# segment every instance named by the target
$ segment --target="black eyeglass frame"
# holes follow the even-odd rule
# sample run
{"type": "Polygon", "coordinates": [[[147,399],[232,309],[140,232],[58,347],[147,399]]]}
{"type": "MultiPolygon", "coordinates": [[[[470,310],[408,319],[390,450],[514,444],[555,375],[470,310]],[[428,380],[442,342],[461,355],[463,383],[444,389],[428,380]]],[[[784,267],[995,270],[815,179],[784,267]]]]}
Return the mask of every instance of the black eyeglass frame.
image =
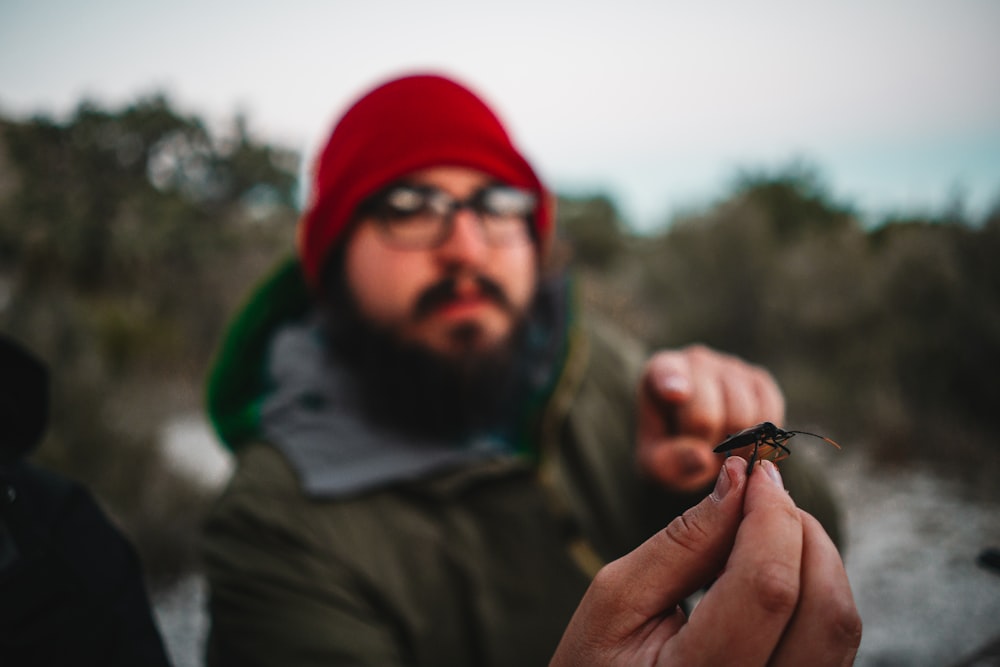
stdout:
{"type": "Polygon", "coordinates": [[[433,249],[443,245],[453,232],[455,215],[461,210],[467,209],[474,213],[486,244],[493,246],[509,245],[522,240],[535,240],[533,220],[538,203],[538,196],[531,191],[497,182],[484,186],[465,199],[459,200],[443,190],[432,185],[398,182],[382,189],[357,208],[356,220],[372,219],[384,240],[394,247],[405,249],[433,249]]]}

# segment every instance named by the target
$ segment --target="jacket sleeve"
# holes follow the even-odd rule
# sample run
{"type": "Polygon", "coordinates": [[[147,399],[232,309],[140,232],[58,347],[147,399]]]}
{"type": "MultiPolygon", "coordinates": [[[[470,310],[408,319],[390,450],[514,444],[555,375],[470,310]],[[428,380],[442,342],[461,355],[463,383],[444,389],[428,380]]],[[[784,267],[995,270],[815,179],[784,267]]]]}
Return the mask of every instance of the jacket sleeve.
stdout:
{"type": "Polygon", "coordinates": [[[345,566],[328,557],[311,542],[308,526],[296,521],[293,502],[288,502],[280,495],[268,497],[266,489],[237,479],[214,509],[205,527],[203,554],[209,584],[212,625],[207,648],[206,663],[211,667],[232,667],[360,665],[396,665],[408,662],[399,652],[399,641],[371,594],[345,566]]]}
{"type": "Polygon", "coordinates": [[[0,556],[0,598],[0,665],[30,665],[97,664],[115,667],[130,665],[165,667],[170,663],[151,610],[140,561],[132,544],[103,511],[89,491],[76,482],[39,467],[21,463],[0,470],[0,556]]]}

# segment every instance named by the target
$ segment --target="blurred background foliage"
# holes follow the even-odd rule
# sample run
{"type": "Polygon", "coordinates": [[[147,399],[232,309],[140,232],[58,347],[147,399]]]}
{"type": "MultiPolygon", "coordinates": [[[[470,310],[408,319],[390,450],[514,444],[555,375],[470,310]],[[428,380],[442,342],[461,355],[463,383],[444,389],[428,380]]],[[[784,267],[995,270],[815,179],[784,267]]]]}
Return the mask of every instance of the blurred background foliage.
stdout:
{"type": "Polygon", "coordinates": [[[201,120],[181,114],[163,97],[151,97],[114,111],[85,102],[63,123],[40,117],[24,121],[0,121],[0,329],[26,344],[49,363],[53,375],[53,423],[36,459],[87,483],[136,543],[153,578],[170,576],[194,564],[196,530],[209,493],[166,464],[157,446],[165,424],[175,415],[200,409],[201,381],[225,320],[248,288],[292,243],[299,156],[252,139],[241,117],[212,132],[201,120]]]}
{"type": "MultiPolygon", "coordinates": [[[[0,120],[0,328],[44,357],[54,371],[53,425],[36,459],[87,483],[136,543],[155,583],[194,567],[196,530],[211,493],[169,466],[156,446],[169,419],[201,410],[201,380],[226,322],[249,288],[293,244],[299,155],[253,138],[243,117],[217,129],[179,111],[160,95],[114,110],[83,102],[68,119],[0,120]]],[[[888,465],[922,460],[966,481],[970,493],[996,493],[1000,443],[1000,206],[982,219],[968,219],[959,202],[936,214],[892,217],[864,226],[850,204],[833,200],[815,167],[794,161],[778,171],[743,171],[716,203],[676,216],[654,234],[633,235],[606,194],[559,197],[559,227],[587,306],[613,319],[655,348],[705,343],[769,367],[787,392],[789,428],[817,430],[888,465]]]]}
{"type": "Polygon", "coordinates": [[[996,493],[1000,458],[1000,306],[1000,206],[980,220],[967,219],[958,201],[940,213],[917,217],[892,217],[866,227],[849,204],[832,200],[815,168],[795,162],[774,172],[749,171],[736,178],[731,192],[705,210],[678,216],[658,234],[639,238],[626,236],[603,200],[584,215],[576,211],[583,201],[572,202],[573,215],[563,219],[563,232],[572,243],[579,230],[587,252],[575,256],[585,293],[591,304],[624,323],[653,347],[675,347],[700,342],[743,357],[771,369],[786,392],[789,428],[817,430],[852,448],[863,447],[877,462],[899,464],[914,460],[932,464],[944,474],[961,476],[970,494],[996,493]],[[605,244],[595,238],[595,229],[608,236],[605,244]],[[588,214],[604,220],[584,220],[588,214]]]}

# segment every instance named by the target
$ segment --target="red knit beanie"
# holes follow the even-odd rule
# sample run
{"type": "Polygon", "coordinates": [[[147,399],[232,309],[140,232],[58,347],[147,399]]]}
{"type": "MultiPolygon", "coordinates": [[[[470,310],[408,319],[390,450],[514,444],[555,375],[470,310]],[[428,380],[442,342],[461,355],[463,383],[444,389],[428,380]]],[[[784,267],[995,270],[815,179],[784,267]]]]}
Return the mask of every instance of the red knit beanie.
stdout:
{"type": "Polygon", "coordinates": [[[544,252],[553,222],[549,197],[533,169],[515,147],[499,119],[479,97],[454,81],[435,75],[416,75],[393,80],[374,89],[351,106],[337,124],[315,165],[310,202],[301,222],[298,234],[298,250],[305,276],[310,285],[317,287],[324,262],[337,243],[359,204],[373,193],[413,171],[439,165],[465,166],[483,171],[508,184],[534,191],[540,199],[532,221],[544,252]]]}

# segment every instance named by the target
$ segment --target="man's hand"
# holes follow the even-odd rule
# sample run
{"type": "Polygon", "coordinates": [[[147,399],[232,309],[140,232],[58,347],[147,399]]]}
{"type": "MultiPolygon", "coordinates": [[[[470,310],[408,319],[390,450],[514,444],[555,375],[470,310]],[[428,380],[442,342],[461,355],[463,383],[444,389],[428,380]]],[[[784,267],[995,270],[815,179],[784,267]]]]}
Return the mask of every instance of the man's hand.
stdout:
{"type": "Polygon", "coordinates": [[[596,576],[566,630],[551,664],[555,666],[616,665],[817,665],[852,665],[861,637],[861,623],[839,553],[815,519],[797,508],[784,490],[776,466],[763,460],[748,480],[742,459],[725,462],[714,492],[631,553],[603,568],[596,576]],[[677,605],[686,597],[709,583],[713,584],[688,619],[677,605]]]}
{"type": "Polygon", "coordinates": [[[680,350],[659,352],[647,362],[639,388],[638,407],[638,463],[644,473],[672,491],[694,492],[706,487],[719,472],[721,459],[711,450],[728,435],[763,421],[782,424],[784,414],[784,399],[775,381],[766,370],[701,346],[692,346],[680,350]]]}

